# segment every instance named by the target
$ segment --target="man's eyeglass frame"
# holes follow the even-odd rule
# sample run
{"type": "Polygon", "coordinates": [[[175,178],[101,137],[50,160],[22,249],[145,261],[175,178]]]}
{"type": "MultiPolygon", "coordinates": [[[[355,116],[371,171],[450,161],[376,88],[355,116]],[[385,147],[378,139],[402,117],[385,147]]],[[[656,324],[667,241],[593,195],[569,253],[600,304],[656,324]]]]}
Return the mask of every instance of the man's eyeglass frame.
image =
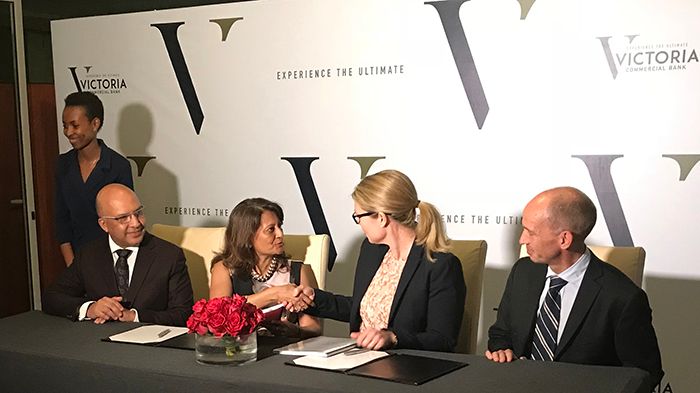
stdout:
{"type": "Polygon", "coordinates": [[[143,211],[144,207],[142,204],[141,206],[132,212],[123,214],[118,216],[103,216],[99,218],[113,220],[123,225],[129,223],[132,216],[134,216],[137,220],[143,217],[144,213],[143,211]]]}

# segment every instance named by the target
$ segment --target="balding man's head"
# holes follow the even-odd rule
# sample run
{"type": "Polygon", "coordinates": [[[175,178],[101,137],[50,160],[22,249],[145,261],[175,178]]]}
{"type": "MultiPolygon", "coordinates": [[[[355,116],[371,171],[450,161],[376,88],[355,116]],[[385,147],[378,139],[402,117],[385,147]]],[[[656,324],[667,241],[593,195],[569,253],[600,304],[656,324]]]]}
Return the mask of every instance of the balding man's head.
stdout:
{"type": "Polygon", "coordinates": [[[99,218],[98,222],[102,229],[109,234],[116,244],[122,247],[129,247],[138,246],[143,240],[145,219],[143,215],[143,208],[136,194],[129,188],[121,184],[109,184],[101,189],[97,194],[96,203],[96,208],[99,218]]]}
{"type": "Polygon", "coordinates": [[[119,183],[113,183],[105,186],[99,191],[96,197],[96,209],[99,216],[112,216],[118,213],[114,209],[118,204],[132,200],[135,200],[139,206],[140,204],[139,199],[131,189],[119,183]]]}
{"type": "Polygon", "coordinates": [[[596,209],[590,199],[580,191],[571,187],[560,187],[545,191],[539,194],[528,203],[523,211],[522,223],[524,228],[520,238],[520,243],[525,245],[532,261],[547,264],[556,272],[561,271],[572,264],[585,249],[584,240],[595,224],[596,218],[596,209]]]}
{"type": "Polygon", "coordinates": [[[595,225],[597,217],[596,207],[588,196],[576,188],[570,187],[558,187],[543,192],[535,198],[541,198],[544,204],[546,215],[553,230],[558,231],[570,231],[583,240],[589,235],[595,225]]]}

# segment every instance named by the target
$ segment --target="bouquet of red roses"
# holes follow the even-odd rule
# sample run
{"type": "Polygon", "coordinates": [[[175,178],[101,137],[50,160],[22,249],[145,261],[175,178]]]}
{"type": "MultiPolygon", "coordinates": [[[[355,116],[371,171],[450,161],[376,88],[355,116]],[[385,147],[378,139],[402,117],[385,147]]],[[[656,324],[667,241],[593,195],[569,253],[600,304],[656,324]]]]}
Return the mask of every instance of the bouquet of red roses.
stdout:
{"type": "Polygon", "coordinates": [[[258,325],[264,318],[262,311],[253,304],[247,303],[247,299],[239,295],[235,294],[231,297],[227,297],[215,298],[208,301],[204,299],[200,300],[193,305],[193,314],[188,318],[187,325],[190,333],[196,332],[197,334],[202,335],[209,333],[217,337],[221,337],[227,334],[234,337],[253,333],[258,325]]]}

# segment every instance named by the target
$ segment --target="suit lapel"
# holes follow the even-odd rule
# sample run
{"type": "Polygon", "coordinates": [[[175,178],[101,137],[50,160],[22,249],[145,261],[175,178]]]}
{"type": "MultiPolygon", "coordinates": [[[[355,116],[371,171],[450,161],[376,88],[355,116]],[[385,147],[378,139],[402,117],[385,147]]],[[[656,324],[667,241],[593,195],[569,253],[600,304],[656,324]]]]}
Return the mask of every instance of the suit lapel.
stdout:
{"type": "MultiPolygon", "coordinates": [[[[67,177],[68,181],[72,186],[68,188],[71,190],[79,190],[80,192],[71,196],[74,198],[79,198],[82,202],[86,204],[90,204],[89,198],[87,197],[88,193],[84,192],[88,189],[87,187],[87,183],[83,181],[78,157],[74,149],[69,156],[70,162],[67,169],[67,177]]],[[[95,202],[92,202],[93,207],[95,202]]]]}
{"type": "Polygon", "coordinates": [[[83,186],[94,191],[91,192],[97,193],[102,186],[104,184],[108,183],[106,177],[111,165],[111,157],[102,140],[98,138],[98,142],[100,149],[100,158],[97,164],[89,175],[83,186]]]}
{"type": "Polygon", "coordinates": [[[517,314],[521,316],[522,320],[513,322],[513,326],[527,326],[528,330],[519,336],[525,341],[521,343],[523,348],[529,348],[531,344],[536,320],[540,305],[539,304],[541,294],[546,280],[547,266],[543,264],[537,264],[529,260],[528,262],[527,282],[532,283],[527,285],[524,298],[522,299],[523,311],[517,314]]]}
{"type": "Polygon", "coordinates": [[[134,267],[126,297],[124,300],[128,300],[133,304],[135,301],[149,271],[155,259],[154,244],[152,241],[152,235],[146,232],[140,245],[134,267]]]}
{"type": "Polygon", "coordinates": [[[423,259],[424,252],[424,248],[414,243],[412,247],[402,273],[392,302],[388,325],[391,326],[397,309],[402,297],[415,273],[423,259]]]}
{"type": "Polygon", "coordinates": [[[591,260],[582,280],[580,287],[569,316],[560,341],[555,352],[554,360],[558,360],[567,347],[571,340],[578,331],[581,324],[585,318],[598,295],[601,289],[598,280],[602,276],[602,271],[600,267],[600,261],[595,255],[591,254],[591,260]]]}
{"type": "Polygon", "coordinates": [[[99,250],[95,260],[98,264],[97,268],[100,276],[104,282],[108,294],[113,294],[113,296],[118,296],[119,294],[116,277],[114,269],[114,265],[115,261],[109,246],[108,234],[101,237],[99,250]]]}

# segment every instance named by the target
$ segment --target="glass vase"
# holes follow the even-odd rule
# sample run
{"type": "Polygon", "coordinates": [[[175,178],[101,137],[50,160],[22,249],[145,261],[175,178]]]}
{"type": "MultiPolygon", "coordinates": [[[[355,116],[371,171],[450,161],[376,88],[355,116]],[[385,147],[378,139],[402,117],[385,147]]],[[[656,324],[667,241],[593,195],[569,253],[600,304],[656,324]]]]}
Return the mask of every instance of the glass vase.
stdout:
{"type": "Polygon", "coordinates": [[[217,337],[212,335],[202,335],[196,334],[195,341],[195,347],[196,361],[203,364],[226,365],[240,365],[255,361],[257,357],[257,332],[253,333],[234,337],[227,335],[221,337],[217,337]]]}

